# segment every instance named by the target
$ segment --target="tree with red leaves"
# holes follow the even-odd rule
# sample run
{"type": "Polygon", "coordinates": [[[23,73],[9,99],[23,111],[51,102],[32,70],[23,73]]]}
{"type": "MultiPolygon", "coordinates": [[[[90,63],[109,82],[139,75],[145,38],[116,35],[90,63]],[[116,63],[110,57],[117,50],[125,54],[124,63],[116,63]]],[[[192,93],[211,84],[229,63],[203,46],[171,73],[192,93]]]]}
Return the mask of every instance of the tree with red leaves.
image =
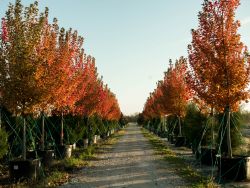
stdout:
{"type": "Polygon", "coordinates": [[[155,92],[151,93],[150,92],[150,96],[147,99],[146,103],[145,103],[143,111],[143,115],[145,119],[146,120],[150,120],[155,118],[160,117],[160,110],[161,109],[157,108],[157,104],[156,100],[158,99],[156,95],[155,96],[155,92]]]}
{"type": "Polygon", "coordinates": [[[179,136],[182,136],[181,123],[181,119],[185,114],[187,104],[192,97],[192,93],[186,82],[186,78],[187,64],[185,58],[181,57],[179,60],[178,59],[173,67],[171,59],[170,61],[170,66],[164,76],[164,80],[157,82],[157,88],[151,93],[144,106],[143,112],[143,116],[145,120],[151,120],[156,118],[161,119],[167,115],[174,115],[178,117],[179,136]]]}
{"type": "Polygon", "coordinates": [[[96,113],[97,111],[97,107],[100,101],[100,94],[101,82],[98,78],[97,67],[96,69],[95,63],[95,59],[90,56],[88,56],[86,60],[86,64],[84,64],[84,73],[82,78],[80,78],[84,83],[85,81],[85,86],[80,90],[78,91],[80,96],[79,95],[79,100],[76,101],[75,106],[75,112],[79,114],[83,115],[87,117],[92,115],[96,113]]]}
{"type": "Polygon", "coordinates": [[[66,31],[63,27],[60,29],[55,18],[52,24],[48,23],[48,8],[39,16],[38,1],[24,9],[20,0],[17,0],[15,5],[10,4],[9,8],[1,23],[0,38],[0,79],[1,99],[4,106],[15,115],[28,115],[41,114],[45,113],[49,115],[53,112],[62,115],[61,128],[61,144],[63,144],[63,115],[70,114],[87,117],[97,114],[100,116],[109,120],[114,120],[118,121],[120,117],[120,109],[118,103],[114,94],[103,87],[102,79],[98,78],[97,69],[95,65],[95,60],[92,56],[85,57],[83,46],[83,38],[77,32],[70,29],[66,31]],[[103,110],[99,109],[103,106],[103,110]]]}
{"type": "Polygon", "coordinates": [[[23,158],[26,159],[26,128],[25,117],[29,114],[33,113],[34,107],[41,99],[42,93],[41,88],[37,87],[38,83],[36,75],[37,68],[40,63],[36,50],[40,43],[44,23],[46,19],[46,11],[39,15],[38,4],[37,2],[24,9],[20,1],[21,0],[17,0],[14,6],[11,3],[4,19],[2,19],[2,23],[0,43],[0,88],[2,96],[2,104],[14,115],[23,117],[23,158]]]}
{"type": "MultiPolygon", "coordinates": [[[[44,27],[41,43],[37,50],[38,54],[37,54],[41,62],[38,67],[36,74],[37,80],[40,80],[38,85],[42,90],[42,100],[37,104],[36,109],[39,112],[45,112],[49,113],[50,110],[55,110],[62,114],[70,113],[73,110],[75,102],[79,97],[78,93],[79,87],[83,87],[84,83],[81,79],[83,74],[83,57],[84,55],[82,47],[83,43],[83,38],[77,35],[77,31],[72,32],[72,29],[71,29],[65,33],[63,27],[60,32],[57,24],[57,20],[54,18],[53,24],[49,24],[46,20],[44,27]]],[[[61,145],[63,138],[63,116],[61,124],[62,126],[61,141],[61,145]]]]}
{"type": "Polygon", "coordinates": [[[191,88],[195,91],[197,96],[208,104],[216,109],[220,112],[224,111],[226,113],[227,121],[226,130],[227,128],[227,138],[228,148],[227,155],[232,158],[232,153],[230,133],[230,112],[237,110],[240,101],[247,99],[248,95],[248,91],[246,89],[249,82],[250,67],[247,49],[240,40],[240,36],[237,32],[240,25],[239,21],[235,21],[235,11],[239,5],[239,0],[219,0],[213,1],[209,0],[205,0],[203,4],[203,10],[198,14],[199,21],[199,25],[198,29],[192,31],[192,44],[188,47],[190,70],[188,76],[188,81],[191,88]]]}
{"type": "Polygon", "coordinates": [[[165,75],[163,83],[161,88],[162,92],[162,100],[164,103],[164,110],[166,114],[170,114],[178,116],[179,136],[182,136],[181,123],[181,119],[185,114],[186,106],[192,95],[191,91],[188,86],[185,79],[187,67],[186,60],[185,58],[181,57],[180,59],[176,61],[174,68],[170,60],[170,67],[165,75]]]}

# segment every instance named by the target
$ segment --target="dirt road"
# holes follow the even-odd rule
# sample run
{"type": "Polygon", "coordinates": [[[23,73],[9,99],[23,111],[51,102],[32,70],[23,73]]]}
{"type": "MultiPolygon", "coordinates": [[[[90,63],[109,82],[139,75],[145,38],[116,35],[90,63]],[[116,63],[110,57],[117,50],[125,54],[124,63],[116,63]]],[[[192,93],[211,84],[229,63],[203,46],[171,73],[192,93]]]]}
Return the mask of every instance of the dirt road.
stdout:
{"type": "Polygon", "coordinates": [[[121,137],[117,143],[110,148],[106,148],[103,153],[98,156],[98,160],[92,161],[90,167],[85,168],[76,174],[74,174],[70,182],[62,187],[73,187],[96,188],[107,188],[111,187],[114,188],[118,187],[125,188],[129,187],[144,188],[163,187],[161,188],[172,187],[187,187],[184,181],[172,171],[168,168],[168,164],[164,161],[163,161],[161,156],[155,154],[150,144],[146,138],[144,138],[139,127],[134,124],[130,124],[126,129],[125,135],[121,137]]]}

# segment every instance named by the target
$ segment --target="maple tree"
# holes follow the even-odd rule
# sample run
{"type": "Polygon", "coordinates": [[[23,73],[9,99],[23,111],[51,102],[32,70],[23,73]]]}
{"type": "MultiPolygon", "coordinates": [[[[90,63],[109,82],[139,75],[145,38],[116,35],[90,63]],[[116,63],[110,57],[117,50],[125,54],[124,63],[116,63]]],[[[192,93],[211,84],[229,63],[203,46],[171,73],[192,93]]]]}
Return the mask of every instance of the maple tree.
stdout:
{"type": "Polygon", "coordinates": [[[101,106],[99,108],[100,111],[98,112],[101,117],[105,120],[111,121],[115,122],[114,121],[118,122],[120,119],[122,115],[122,113],[121,113],[118,101],[114,93],[110,91],[111,90],[107,88],[107,85],[104,89],[105,94],[102,99],[100,104],[101,106]]]}
{"type": "Polygon", "coordinates": [[[59,43],[58,52],[58,56],[56,59],[57,68],[58,72],[56,75],[57,81],[55,85],[53,90],[55,98],[53,102],[54,102],[53,106],[58,110],[64,110],[65,107],[72,108],[77,98],[77,89],[78,84],[83,80],[80,80],[82,72],[81,67],[82,63],[82,59],[83,54],[81,50],[81,47],[83,43],[83,38],[79,36],[75,30],[73,33],[71,28],[66,32],[62,27],[59,34],[58,45],[59,43]]]}
{"type": "MultiPolygon", "coordinates": [[[[74,107],[75,101],[79,98],[78,91],[79,87],[83,87],[84,83],[81,79],[83,72],[82,65],[83,67],[83,57],[84,55],[82,47],[83,43],[83,38],[77,34],[77,30],[73,32],[71,28],[66,32],[62,27],[59,32],[59,29],[56,18],[54,19],[53,24],[48,24],[48,22],[45,22],[44,27],[44,31],[42,37],[41,43],[38,49],[38,55],[41,61],[38,68],[36,76],[39,81],[39,87],[43,89],[43,97],[40,103],[37,104],[37,110],[40,111],[49,113],[49,111],[54,110],[58,111],[63,117],[63,113],[66,114],[74,107]]],[[[63,118],[62,116],[61,125],[61,144],[63,144],[63,118]]]]}
{"type": "Polygon", "coordinates": [[[151,93],[144,106],[143,115],[144,119],[148,120],[156,118],[161,119],[167,115],[174,115],[178,117],[179,136],[182,136],[181,125],[181,119],[185,114],[186,106],[188,102],[192,96],[192,93],[188,86],[186,82],[186,77],[185,79],[186,74],[187,66],[185,58],[181,57],[181,58],[177,60],[174,67],[170,59],[170,66],[167,71],[164,75],[164,79],[157,82],[157,88],[151,93]]]}
{"type": "Polygon", "coordinates": [[[25,116],[32,112],[35,104],[40,100],[41,92],[40,88],[37,85],[37,81],[35,77],[36,69],[39,62],[36,53],[36,47],[39,45],[42,28],[46,12],[39,15],[38,3],[36,2],[23,10],[20,0],[17,0],[15,5],[10,4],[8,11],[6,13],[6,17],[2,19],[2,28],[0,46],[1,44],[0,59],[1,63],[0,68],[0,87],[2,95],[2,102],[5,107],[15,115],[21,115],[24,117],[23,134],[23,158],[26,159],[26,138],[25,134],[26,130],[25,116]]]}
{"type": "Polygon", "coordinates": [[[83,54],[81,48],[83,42],[83,38],[78,36],[76,31],[72,32],[72,28],[65,32],[65,28],[61,28],[59,33],[58,42],[57,56],[55,60],[55,67],[57,71],[56,74],[53,71],[54,79],[51,81],[55,81],[51,90],[52,94],[52,105],[56,111],[60,112],[62,117],[61,120],[61,145],[63,145],[63,115],[68,113],[73,107],[78,96],[76,90],[79,84],[81,75],[83,71],[81,70],[82,58],[83,54]]]}
{"type": "MultiPolygon", "coordinates": [[[[102,90],[103,85],[102,80],[98,78],[97,69],[95,65],[95,58],[88,56],[86,57],[82,48],[83,38],[77,36],[77,32],[72,33],[71,29],[65,33],[64,29],[59,30],[55,19],[53,25],[45,25],[49,33],[44,36],[40,50],[41,54],[41,58],[43,58],[45,63],[41,65],[39,75],[42,79],[41,85],[45,90],[51,92],[44,94],[45,98],[42,101],[51,108],[61,113],[67,114],[68,113],[73,113],[76,115],[82,115],[88,118],[98,112],[98,107],[103,99],[103,94],[102,90]],[[60,45],[56,48],[57,43],[60,45]]],[[[61,144],[63,144],[63,118],[62,116],[61,127],[61,144]]],[[[111,100],[109,97],[107,100],[111,100]]]]}
{"type": "Polygon", "coordinates": [[[36,73],[37,85],[41,90],[41,95],[42,93],[41,100],[36,105],[34,110],[39,112],[41,111],[45,113],[49,114],[51,110],[53,102],[55,96],[53,95],[54,93],[52,92],[56,85],[57,80],[59,80],[54,77],[58,74],[57,72],[58,70],[56,62],[57,54],[57,44],[59,32],[59,27],[56,19],[53,20],[53,24],[49,24],[48,21],[48,12],[46,12],[46,21],[45,21],[43,26],[43,30],[40,43],[37,48],[37,55],[39,59],[40,63],[38,65],[36,73]]]}
{"type": "MultiPolygon", "coordinates": [[[[77,32],[71,29],[66,30],[58,26],[56,17],[51,24],[48,21],[48,7],[43,13],[39,14],[38,3],[36,2],[25,8],[22,5],[20,0],[17,0],[15,4],[10,5],[5,17],[1,20],[0,41],[0,81],[1,99],[4,106],[15,116],[19,116],[46,114],[51,115],[56,112],[62,116],[61,127],[61,144],[63,144],[63,115],[71,114],[75,116],[80,116],[89,117],[96,114],[104,119],[112,121],[118,121],[121,114],[118,102],[115,96],[103,83],[102,78],[98,77],[97,69],[95,65],[95,58],[88,56],[84,53],[83,44],[84,40],[77,32]]],[[[41,139],[44,146],[44,134],[41,139]]],[[[25,151],[22,156],[25,158],[25,151]]],[[[25,134],[24,136],[24,146],[25,144],[25,134]]]]}
{"type": "Polygon", "coordinates": [[[185,79],[187,67],[186,60],[184,57],[180,57],[180,59],[176,60],[176,62],[174,66],[172,64],[170,60],[170,66],[166,74],[165,75],[161,90],[162,90],[162,101],[164,102],[165,106],[164,110],[166,114],[170,114],[178,116],[179,136],[182,136],[181,123],[181,118],[184,117],[186,109],[187,104],[191,97],[192,97],[192,93],[187,84],[185,79]]]}
{"type": "Polygon", "coordinates": [[[191,88],[195,91],[197,96],[219,112],[226,112],[227,120],[227,126],[226,124],[228,148],[227,155],[232,158],[231,140],[230,137],[230,112],[238,109],[239,102],[246,99],[248,96],[248,92],[246,89],[249,82],[249,74],[250,69],[247,48],[240,40],[240,36],[237,32],[240,25],[239,21],[235,21],[235,12],[239,4],[239,0],[234,0],[230,1],[224,0],[205,0],[203,4],[203,10],[198,14],[199,22],[198,29],[192,31],[192,43],[188,48],[190,70],[188,74],[188,81],[191,88]]]}
{"type": "Polygon", "coordinates": [[[144,119],[147,120],[153,119],[159,117],[160,117],[160,111],[157,107],[156,103],[157,97],[155,92],[152,93],[151,92],[149,97],[148,97],[146,102],[144,106],[143,113],[144,119]]]}
{"type": "Polygon", "coordinates": [[[17,0],[15,6],[11,4],[6,14],[6,18],[3,18],[1,48],[1,64],[0,68],[1,90],[3,98],[3,104],[13,113],[17,115],[31,113],[34,105],[40,100],[40,88],[37,87],[37,81],[35,77],[36,69],[39,62],[36,53],[36,48],[39,44],[44,18],[44,14],[38,17],[38,7],[37,3],[31,4],[23,13],[21,3],[17,0]]]}
{"type": "Polygon", "coordinates": [[[85,116],[90,116],[96,113],[98,104],[99,104],[100,98],[100,93],[99,93],[101,85],[100,81],[98,78],[97,67],[96,69],[95,62],[95,58],[88,56],[86,60],[85,69],[86,73],[85,75],[86,77],[84,79],[86,83],[85,90],[82,91],[81,96],[77,102],[76,103],[76,111],[80,112],[85,116]]]}

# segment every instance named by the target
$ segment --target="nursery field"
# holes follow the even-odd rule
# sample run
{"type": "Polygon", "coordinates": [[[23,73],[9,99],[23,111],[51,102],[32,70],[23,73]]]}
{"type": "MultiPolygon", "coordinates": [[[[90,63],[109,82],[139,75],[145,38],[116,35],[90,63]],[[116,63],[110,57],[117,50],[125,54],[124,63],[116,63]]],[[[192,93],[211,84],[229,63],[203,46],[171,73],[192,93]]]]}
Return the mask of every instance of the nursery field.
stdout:
{"type": "Polygon", "coordinates": [[[250,15],[238,16],[239,12],[244,12],[240,7],[244,0],[203,0],[198,13],[191,9],[192,17],[187,19],[190,25],[184,29],[190,33],[188,37],[183,35],[184,20],[179,21],[181,28],[176,27],[177,18],[187,18],[184,14],[179,17],[179,12],[188,12],[187,1],[179,3],[177,8],[172,7],[174,2],[159,0],[151,5],[134,1],[130,5],[129,0],[119,1],[119,6],[111,0],[101,5],[99,1],[76,1],[70,4],[72,10],[69,14],[66,4],[58,0],[55,7],[66,17],[50,17],[58,15],[49,0],[35,1],[27,6],[28,0],[10,0],[9,5],[0,1],[0,180],[0,187],[91,187],[95,188],[120,187],[140,187],[144,188],[159,187],[250,187],[250,112],[245,108],[250,98],[250,51],[243,39],[250,37],[241,37],[241,29],[250,23],[250,15]],[[163,71],[157,62],[165,62],[169,55],[177,59],[170,58],[163,71]],[[185,53],[180,47],[178,40],[183,41],[185,53]],[[199,21],[191,23],[196,13],[199,21]],[[176,39],[171,36],[180,31],[176,39]],[[52,9],[47,6],[41,9],[41,5],[50,5],[52,9]],[[168,6],[176,12],[167,11],[168,6]],[[3,11],[2,2],[7,5],[3,11]],[[161,53],[164,59],[157,59],[161,53]],[[76,12],[81,14],[71,18],[76,12]],[[169,13],[165,18],[161,13],[169,13]],[[170,4],[161,5],[159,1],[170,4]],[[104,80],[109,80],[110,87],[104,80]],[[78,30],[70,27],[76,25],[78,30]],[[152,83],[156,84],[152,91],[152,83]],[[165,22],[160,24],[160,18],[165,22]],[[165,44],[171,45],[165,49],[165,44]],[[169,24],[170,19],[174,26],[169,24]]]}
{"type": "MultiPolygon", "coordinates": [[[[61,187],[103,187],[146,187],[144,188],[157,187],[237,187],[246,187],[250,186],[250,182],[243,181],[239,182],[218,182],[218,172],[216,167],[205,165],[201,165],[199,161],[195,157],[190,148],[186,147],[176,147],[165,138],[159,137],[134,123],[129,123],[127,127],[124,129],[124,133],[114,145],[109,145],[101,149],[94,159],[89,162],[89,165],[71,174],[68,182],[61,187]]],[[[245,135],[250,138],[249,134],[245,135]]]]}

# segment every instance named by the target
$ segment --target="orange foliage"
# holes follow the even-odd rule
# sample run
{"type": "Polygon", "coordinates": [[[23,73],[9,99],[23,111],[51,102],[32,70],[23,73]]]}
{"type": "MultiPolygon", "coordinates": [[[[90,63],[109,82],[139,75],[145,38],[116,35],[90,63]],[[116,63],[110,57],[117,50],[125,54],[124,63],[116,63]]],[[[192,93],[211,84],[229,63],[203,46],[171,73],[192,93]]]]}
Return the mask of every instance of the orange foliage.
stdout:
{"type": "Polygon", "coordinates": [[[199,13],[199,25],[198,29],[192,31],[192,43],[188,49],[190,70],[187,77],[190,87],[195,91],[197,96],[211,106],[216,108],[219,111],[223,111],[226,106],[230,106],[233,111],[237,111],[239,102],[248,98],[248,92],[246,89],[249,82],[250,64],[247,54],[247,48],[240,40],[240,36],[237,32],[240,25],[239,21],[235,21],[235,11],[239,4],[239,0],[228,1],[224,0],[217,1],[205,0],[202,12],[199,13]]]}
{"type": "Polygon", "coordinates": [[[17,0],[15,5],[10,5],[6,18],[2,18],[2,23],[0,41],[0,82],[1,92],[4,104],[9,110],[15,114],[34,113],[38,114],[42,112],[49,114],[52,112],[67,113],[73,113],[80,116],[90,116],[96,114],[108,120],[119,120],[121,113],[116,97],[108,88],[103,86],[102,79],[98,78],[97,69],[95,65],[95,60],[92,56],[85,57],[83,46],[83,39],[77,32],[70,29],[65,31],[64,27],[60,29],[55,18],[52,24],[48,23],[48,8],[39,18],[38,13],[38,3],[31,4],[24,12],[20,0],[17,0]]]}
{"type": "Polygon", "coordinates": [[[185,78],[187,66],[186,68],[186,59],[182,57],[178,61],[177,59],[174,68],[170,60],[170,66],[167,72],[165,72],[164,80],[158,82],[157,87],[150,95],[145,104],[143,112],[143,116],[147,119],[151,119],[156,117],[160,117],[165,115],[172,114],[182,117],[184,115],[186,106],[188,102],[192,96],[192,93],[188,86],[187,86],[185,78]]]}

